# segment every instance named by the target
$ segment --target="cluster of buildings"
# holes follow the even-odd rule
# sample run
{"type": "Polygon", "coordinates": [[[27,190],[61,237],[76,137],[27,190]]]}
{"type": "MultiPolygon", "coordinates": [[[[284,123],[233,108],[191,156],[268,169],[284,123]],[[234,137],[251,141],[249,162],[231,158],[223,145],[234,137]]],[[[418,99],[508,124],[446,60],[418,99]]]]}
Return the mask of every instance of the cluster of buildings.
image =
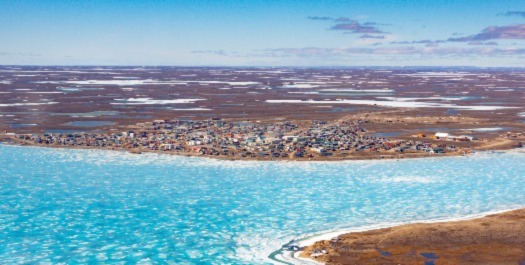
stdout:
{"type": "Polygon", "coordinates": [[[211,119],[202,121],[174,120],[156,120],[152,122],[140,123],[121,132],[100,134],[92,133],[56,133],[16,135],[16,139],[32,144],[106,148],[111,149],[123,149],[139,152],[148,150],[164,151],[182,154],[235,157],[268,158],[290,158],[330,156],[338,156],[342,157],[364,152],[385,152],[396,153],[417,152],[440,153],[458,150],[454,145],[442,145],[419,141],[403,140],[391,140],[381,137],[370,136],[362,126],[363,121],[340,121],[333,123],[322,121],[313,121],[307,125],[300,126],[292,122],[281,122],[273,124],[266,124],[250,122],[229,122],[218,119],[211,119]]]}

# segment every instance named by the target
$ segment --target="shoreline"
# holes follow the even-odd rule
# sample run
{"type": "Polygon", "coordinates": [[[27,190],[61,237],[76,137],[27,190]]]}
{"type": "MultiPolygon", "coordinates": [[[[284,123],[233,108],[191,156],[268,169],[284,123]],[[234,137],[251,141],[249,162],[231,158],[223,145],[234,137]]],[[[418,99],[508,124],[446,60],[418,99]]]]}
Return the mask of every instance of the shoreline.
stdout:
{"type": "MultiPolygon", "coordinates": [[[[305,261],[309,264],[326,264],[312,258],[300,256],[305,252],[305,248],[310,247],[317,243],[339,237],[344,235],[356,233],[377,231],[377,230],[393,228],[394,229],[411,225],[416,225],[420,224],[424,225],[441,224],[450,224],[456,222],[471,221],[491,216],[504,214],[520,210],[525,210],[525,205],[521,205],[506,209],[470,214],[463,216],[447,218],[440,218],[420,220],[404,222],[381,223],[358,227],[351,227],[343,228],[312,234],[305,235],[297,239],[295,239],[284,245],[281,249],[277,250],[271,255],[283,257],[285,259],[284,263],[291,264],[304,264],[305,261]],[[290,250],[291,247],[297,250],[290,250]]],[[[282,260],[276,259],[271,259],[279,262],[283,262],[282,260]]]]}
{"type": "Polygon", "coordinates": [[[252,161],[297,162],[327,162],[360,161],[367,161],[374,160],[379,161],[415,159],[468,156],[478,152],[491,152],[515,150],[523,148],[518,145],[515,141],[511,141],[516,145],[508,146],[510,145],[494,146],[497,148],[472,148],[467,152],[451,152],[434,154],[430,153],[406,153],[365,155],[355,156],[341,157],[321,156],[313,158],[297,158],[283,157],[275,158],[271,157],[267,158],[257,158],[217,155],[219,156],[205,155],[201,155],[190,152],[174,152],[158,150],[138,150],[126,148],[108,148],[98,147],[78,146],[56,145],[47,145],[35,144],[8,137],[6,138],[0,138],[0,144],[16,146],[23,146],[62,149],[85,150],[101,150],[123,152],[140,155],[144,153],[161,154],[184,157],[204,158],[222,161],[252,161]]]}
{"type": "Polygon", "coordinates": [[[371,157],[367,158],[339,159],[325,160],[315,159],[317,160],[295,159],[277,159],[273,160],[269,159],[255,159],[219,157],[205,155],[183,154],[168,152],[157,150],[147,150],[138,154],[126,149],[114,149],[93,147],[73,146],[57,146],[29,144],[21,144],[17,142],[7,142],[0,139],[0,145],[17,147],[40,148],[73,150],[90,151],[101,151],[114,152],[132,155],[164,155],[172,157],[189,158],[195,158],[208,159],[217,162],[269,162],[292,163],[333,163],[356,162],[368,162],[372,161],[377,162],[390,162],[406,160],[431,159],[450,158],[456,157],[457,158],[462,157],[466,158],[477,155],[484,154],[490,154],[504,152],[524,152],[525,147],[516,147],[505,149],[483,150],[475,150],[468,154],[454,154],[450,153],[429,155],[425,156],[410,156],[391,158],[375,158],[371,157]]]}

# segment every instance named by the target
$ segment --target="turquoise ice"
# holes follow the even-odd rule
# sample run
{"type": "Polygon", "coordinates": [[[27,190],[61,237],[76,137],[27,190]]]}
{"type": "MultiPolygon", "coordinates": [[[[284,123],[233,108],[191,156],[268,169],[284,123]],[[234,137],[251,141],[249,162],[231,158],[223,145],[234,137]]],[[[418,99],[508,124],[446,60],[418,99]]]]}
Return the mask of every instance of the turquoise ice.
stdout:
{"type": "Polygon", "coordinates": [[[443,218],[452,218],[525,206],[525,152],[519,150],[493,153],[479,153],[472,156],[405,160],[329,162],[274,162],[222,161],[154,154],[136,155],[112,151],[54,149],[0,145],[0,262],[7,264],[38,263],[105,263],[109,264],[170,262],[174,264],[260,264],[271,263],[267,256],[292,239],[305,235],[334,229],[443,218]]]}

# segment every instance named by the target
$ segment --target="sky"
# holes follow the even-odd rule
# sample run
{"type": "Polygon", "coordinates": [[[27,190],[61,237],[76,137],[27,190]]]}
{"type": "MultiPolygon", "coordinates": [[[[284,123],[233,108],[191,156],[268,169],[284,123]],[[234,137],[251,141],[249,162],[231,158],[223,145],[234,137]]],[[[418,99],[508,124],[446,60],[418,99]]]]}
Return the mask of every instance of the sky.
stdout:
{"type": "Polygon", "coordinates": [[[340,0],[310,1],[303,0],[259,1],[241,0],[129,1],[95,0],[0,0],[0,65],[162,65],[185,66],[469,66],[492,67],[525,67],[525,0],[406,0],[388,1],[369,0],[363,1],[340,0]]]}

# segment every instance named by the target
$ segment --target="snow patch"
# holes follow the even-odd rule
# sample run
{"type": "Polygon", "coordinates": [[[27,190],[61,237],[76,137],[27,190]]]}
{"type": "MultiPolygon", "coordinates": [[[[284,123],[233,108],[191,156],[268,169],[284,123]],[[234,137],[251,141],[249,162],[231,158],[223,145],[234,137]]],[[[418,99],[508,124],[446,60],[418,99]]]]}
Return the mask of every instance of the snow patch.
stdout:
{"type": "Polygon", "coordinates": [[[182,99],[162,100],[158,100],[150,98],[130,98],[126,99],[116,99],[114,100],[119,102],[112,103],[110,104],[117,105],[156,105],[175,104],[181,104],[194,103],[197,101],[201,101],[206,99],[182,99]]]}

